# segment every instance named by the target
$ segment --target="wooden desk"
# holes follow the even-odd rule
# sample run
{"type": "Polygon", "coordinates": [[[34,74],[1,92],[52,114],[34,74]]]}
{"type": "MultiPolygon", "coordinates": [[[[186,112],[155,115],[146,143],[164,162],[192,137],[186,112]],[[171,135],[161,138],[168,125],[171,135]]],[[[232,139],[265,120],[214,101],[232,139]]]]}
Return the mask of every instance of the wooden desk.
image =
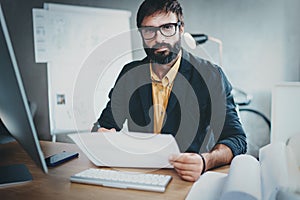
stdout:
{"type": "MultiPolygon", "coordinates": [[[[44,174],[42,170],[35,165],[35,164],[19,145],[18,143],[14,142],[3,145],[0,145],[0,165],[5,165],[21,163],[26,164],[30,171],[33,177],[33,181],[17,185],[0,188],[0,197],[2,200],[23,199],[40,199],[44,200],[51,199],[61,199],[66,200],[70,199],[74,200],[79,199],[132,199],[185,199],[193,183],[182,180],[173,169],[162,169],[150,172],[152,173],[165,174],[171,175],[173,178],[166,191],[162,193],[125,189],[120,189],[98,186],[72,183],[69,181],[69,177],[74,174],[91,167],[95,167],[79,149],[75,144],[61,143],[55,143],[42,141],[41,146],[46,157],[50,155],[64,151],[75,151],[79,152],[79,158],[66,163],[55,168],[49,168],[48,174],[44,174]]],[[[224,173],[228,172],[228,166],[226,166],[213,171],[225,172],[224,173]]]]}

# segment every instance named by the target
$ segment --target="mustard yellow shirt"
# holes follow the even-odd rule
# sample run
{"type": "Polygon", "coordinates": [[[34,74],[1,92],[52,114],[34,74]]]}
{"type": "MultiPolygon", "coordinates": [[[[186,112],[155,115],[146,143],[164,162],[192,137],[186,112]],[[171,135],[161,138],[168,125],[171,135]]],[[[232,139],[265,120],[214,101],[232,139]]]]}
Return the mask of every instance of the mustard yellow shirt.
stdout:
{"type": "Polygon", "coordinates": [[[163,126],[166,110],[168,103],[174,80],[177,74],[180,65],[181,57],[180,55],[177,60],[165,76],[161,79],[153,72],[151,62],[150,65],[150,71],[152,83],[152,95],[154,114],[154,133],[160,133],[163,126]]]}

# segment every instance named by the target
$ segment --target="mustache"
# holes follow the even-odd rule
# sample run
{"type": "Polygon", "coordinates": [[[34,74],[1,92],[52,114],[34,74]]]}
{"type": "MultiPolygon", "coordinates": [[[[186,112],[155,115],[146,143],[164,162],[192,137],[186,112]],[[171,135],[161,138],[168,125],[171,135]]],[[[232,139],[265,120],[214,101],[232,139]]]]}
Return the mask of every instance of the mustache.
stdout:
{"type": "Polygon", "coordinates": [[[172,49],[172,46],[170,44],[164,43],[159,43],[155,44],[152,48],[149,49],[155,49],[153,50],[161,48],[162,47],[167,47],[168,49],[172,49]]]}

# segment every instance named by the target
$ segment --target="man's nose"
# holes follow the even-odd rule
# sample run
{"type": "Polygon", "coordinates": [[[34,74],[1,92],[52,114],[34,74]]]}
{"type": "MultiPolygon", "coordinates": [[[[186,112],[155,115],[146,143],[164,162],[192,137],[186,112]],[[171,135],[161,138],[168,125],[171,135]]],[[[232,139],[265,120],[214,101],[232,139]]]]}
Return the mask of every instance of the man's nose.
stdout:
{"type": "Polygon", "coordinates": [[[157,29],[155,39],[158,43],[163,43],[161,42],[165,41],[165,36],[160,32],[162,31],[158,30],[157,29]]]}

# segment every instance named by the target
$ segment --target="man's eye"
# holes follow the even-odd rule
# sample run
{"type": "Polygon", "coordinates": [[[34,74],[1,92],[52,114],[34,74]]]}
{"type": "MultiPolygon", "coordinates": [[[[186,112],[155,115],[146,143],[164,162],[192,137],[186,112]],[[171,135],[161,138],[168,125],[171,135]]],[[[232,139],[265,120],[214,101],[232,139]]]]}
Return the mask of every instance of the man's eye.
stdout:
{"type": "Polygon", "coordinates": [[[165,29],[172,29],[173,27],[173,25],[171,24],[167,24],[162,27],[165,29]]]}
{"type": "Polygon", "coordinates": [[[146,28],[142,31],[144,31],[144,33],[153,33],[155,31],[151,28],[146,28]]]}

